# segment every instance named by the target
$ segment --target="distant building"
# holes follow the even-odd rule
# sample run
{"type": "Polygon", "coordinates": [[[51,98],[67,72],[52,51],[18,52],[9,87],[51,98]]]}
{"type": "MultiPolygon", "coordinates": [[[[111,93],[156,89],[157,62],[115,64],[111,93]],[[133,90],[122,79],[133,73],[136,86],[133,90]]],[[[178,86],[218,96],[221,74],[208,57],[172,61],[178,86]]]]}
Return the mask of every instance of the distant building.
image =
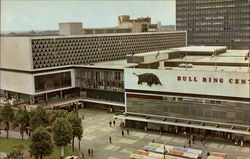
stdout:
{"type": "Polygon", "coordinates": [[[145,17],[134,19],[130,19],[130,16],[128,15],[120,15],[122,16],[118,16],[118,28],[131,28],[132,30],[132,32],[141,32],[156,31],[157,25],[158,24],[151,24],[151,19],[152,18],[148,17],[143,18],[145,17]]]}
{"type": "Polygon", "coordinates": [[[174,25],[162,25],[161,22],[157,22],[157,31],[175,31],[176,30],[176,26],[174,25]]]}
{"type": "Polygon", "coordinates": [[[101,34],[120,33],[127,33],[134,32],[132,33],[144,32],[157,31],[157,24],[151,24],[151,18],[147,17],[146,18],[130,19],[130,16],[126,15],[121,15],[123,16],[118,16],[118,25],[117,27],[97,28],[84,28],[81,22],[73,22],[59,23],[59,34],[62,35],[74,35],[93,34],[101,34]]]}
{"type": "Polygon", "coordinates": [[[176,26],[178,30],[188,31],[188,45],[223,45],[229,48],[238,48],[249,49],[250,39],[250,0],[176,0],[176,26]]]}

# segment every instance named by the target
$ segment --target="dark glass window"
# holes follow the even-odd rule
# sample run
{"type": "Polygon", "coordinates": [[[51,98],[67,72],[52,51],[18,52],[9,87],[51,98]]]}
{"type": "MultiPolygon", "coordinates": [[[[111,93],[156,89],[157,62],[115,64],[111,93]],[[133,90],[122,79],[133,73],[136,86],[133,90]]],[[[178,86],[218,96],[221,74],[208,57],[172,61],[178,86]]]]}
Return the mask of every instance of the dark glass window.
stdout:
{"type": "Polygon", "coordinates": [[[70,72],[65,72],[61,73],[49,74],[45,75],[35,76],[35,91],[38,92],[51,90],[60,88],[69,87],[71,86],[71,76],[70,72]]]}

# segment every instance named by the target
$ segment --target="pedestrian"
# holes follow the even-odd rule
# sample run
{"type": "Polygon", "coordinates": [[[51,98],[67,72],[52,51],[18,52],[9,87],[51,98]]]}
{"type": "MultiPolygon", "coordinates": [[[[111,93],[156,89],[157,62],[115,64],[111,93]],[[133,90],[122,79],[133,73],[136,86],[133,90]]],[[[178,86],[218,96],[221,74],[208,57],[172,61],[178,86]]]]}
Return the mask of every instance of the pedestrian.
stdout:
{"type": "Polygon", "coordinates": [[[124,131],[122,129],[122,136],[124,136],[124,131]]]}
{"type": "Polygon", "coordinates": [[[241,147],[243,147],[243,140],[241,140],[241,147]]]}
{"type": "Polygon", "coordinates": [[[147,126],[146,127],[145,125],[144,130],[147,131],[147,126]]]}
{"type": "Polygon", "coordinates": [[[114,119],[113,121],[113,125],[115,126],[115,122],[116,123],[114,119]]]}
{"type": "Polygon", "coordinates": [[[92,148],[91,147],[91,155],[93,158],[93,154],[94,152],[92,148]]]}
{"type": "Polygon", "coordinates": [[[112,139],[110,135],[109,137],[109,139],[110,145],[112,143],[112,139]]]}
{"type": "Polygon", "coordinates": [[[189,145],[191,148],[191,140],[189,138],[189,145]]]}
{"type": "Polygon", "coordinates": [[[195,138],[195,136],[192,137],[193,144],[194,144],[195,138]]]}
{"type": "Polygon", "coordinates": [[[110,128],[112,126],[112,122],[110,120],[109,122],[110,128]]]}
{"type": "Polygon", "coordinates": [[[90,157],[90,148],[88,148],[88,154],[90,157]]]}
{"type": "Polygon", "coordinates": [[[129,135],[129,129],[127,129],[127,135],[129,135]]]}
{"type": "Polygon", "coordinates": [[[206,138],[204,136],[203,141],[203,145],[204,147],[205,143],[206,138]]]}
{"type": "Polygon", "coordinates": [[[184,132],[184,136],[188,135],[187,134],[185,130],[184,132]]]}
{"type": "Polygon", "coordinates": [[[84,115],[82,115],[82,120],[84,120],[84,115]]]}

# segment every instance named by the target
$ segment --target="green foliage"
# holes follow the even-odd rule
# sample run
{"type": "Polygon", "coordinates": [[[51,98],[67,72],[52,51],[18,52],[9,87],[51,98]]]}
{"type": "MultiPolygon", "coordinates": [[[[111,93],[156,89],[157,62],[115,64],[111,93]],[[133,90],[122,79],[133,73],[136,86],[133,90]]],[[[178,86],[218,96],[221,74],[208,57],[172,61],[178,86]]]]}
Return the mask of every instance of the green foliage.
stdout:
{"type": "Polygon", "coordinates": [[[10,122],[13,121],[14,117],[14,112],[12,108],[10,103],[6,103],[5,105],[4,103],[4,106],[0,113],[1,119],[2,121],[6,123],[6,122],[10,122]]]}
{"type": "Polygon", "coordinates": [[[57,118],[66,118],[68,113],[66,110],[54,110],[50,116],[50,122],[53,123],[56,119],[57,118]]]}
{"type": "Polygon", "coordinates": [[[21,150],[19,149],[12,149],[7,155],[7,159],[23,159],[21,150]]]}
{"type": "MultiPolygon", "coordinates": [[[[3,152],[9,153],[13,148],[15,146],[18,144],[24,145],[24,149],[21,149],[25,151],[31,150],[29,148],[29,146],[31,142],[32,141],[28,140],[24,139],[24,140],[12,138],[7,139],[2,137],[0,137],[0,151],[3,152]]],[[[53,151],[51,155],[49,156],[45,156],[44,159],[58,159],[60,155],[60,148],[58,147],[53,147],[53,151]]],[[[78,152],[72,152],[71,147],[71,146],[66,146],[65,149],[65,156],[70,156],[75,155],[76,157],[77,153],[78,152]]],[[[29,159],[34,159],[34,157],[29,157],[31,158],[26,158],[29,159]]]]}
{"type": "Polygon", "coordinates": [[[60,147],[63,146],[65,146],[70,143],[73,136],[72,133],[72,128],[70,122],[68,121],[64,118],[57,118],[54,122],[52,126],[53,134],[53,139],[56,145],[60,147]]]}
{"type": "Polygon", "coordinates": [[[50,135],[46,130],[44,127],[38,127],[33,133],[31,137],[31,142],[30,146],[31,154],[35,156],[36,157],[47,156],[51,154],[52,154],[52,150],[53,146],[52,139],[50,135]]]}
{"type": "Polygon", "coordinates": [[[49,117],[47,113],[44,108],[43,108],[40,106],[39,105],[36,109],[31,112],[31,116],[30,123],[33,130],[34,130],[39,127],[42,126],[46,127],[48,125],[49,121],[48,119],[49,117]]]}
{"type": "Polygon", "coordinates": [[[29,121],[30,119],[28,111],[26,109],[22,109],[20,108],[17,112],[15,117],[15,121],[20,125],[20,132],[22,135],[23,138],[23,133],[26,132],[27,134],[28,130],[27,128],[29,125],[29,121]]]}
{"type": "Polygon", "coordinates": [[[8,130],[9,132],[9,126],[10,122],[12,122],[14,118],[14,112],[12,108],[10,103],[6,103],[5,105],[4,103],[4,106],[0,113],[1,118],[2,122],[4,122],[6,126],[7,133],[6,134],[6,138],[8,138],[8,133],[9,135],[8,130]]]}
{"type": "Polygon", "coordinates": [[[81,118],[78,117],[77,113],[73,112],[72,112],[68,114],[67,118],[70,123],[71,123],[72,129],[73,137],[76,137],[80,139],[82,136],[83,130],[82,126],[82,122],[81,118]]]}

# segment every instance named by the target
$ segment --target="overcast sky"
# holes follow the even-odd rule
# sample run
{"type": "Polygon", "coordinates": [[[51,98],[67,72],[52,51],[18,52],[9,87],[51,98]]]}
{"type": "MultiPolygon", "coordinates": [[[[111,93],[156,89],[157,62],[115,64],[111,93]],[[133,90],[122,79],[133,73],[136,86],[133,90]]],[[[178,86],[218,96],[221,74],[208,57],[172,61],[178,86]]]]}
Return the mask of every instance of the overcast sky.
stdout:
{"type": "Polygon", "coordinates": [[[58,30],[58,22],[83,22],[83,27],[112,27],[117,26],[117,16],[126,14],[134,18],[150,16],[152,18],[152,22],[155,23],[158,21],[161,21],[163,25],[170,24],[175,24],[175,0],[141,0],[137,1],[129,0],[103,0],[99,1],[95,0],[76,0],[78,1],[70,0],[24,0],[1,0],[1,31],[15,31],[38,30],[58,30]]]}

